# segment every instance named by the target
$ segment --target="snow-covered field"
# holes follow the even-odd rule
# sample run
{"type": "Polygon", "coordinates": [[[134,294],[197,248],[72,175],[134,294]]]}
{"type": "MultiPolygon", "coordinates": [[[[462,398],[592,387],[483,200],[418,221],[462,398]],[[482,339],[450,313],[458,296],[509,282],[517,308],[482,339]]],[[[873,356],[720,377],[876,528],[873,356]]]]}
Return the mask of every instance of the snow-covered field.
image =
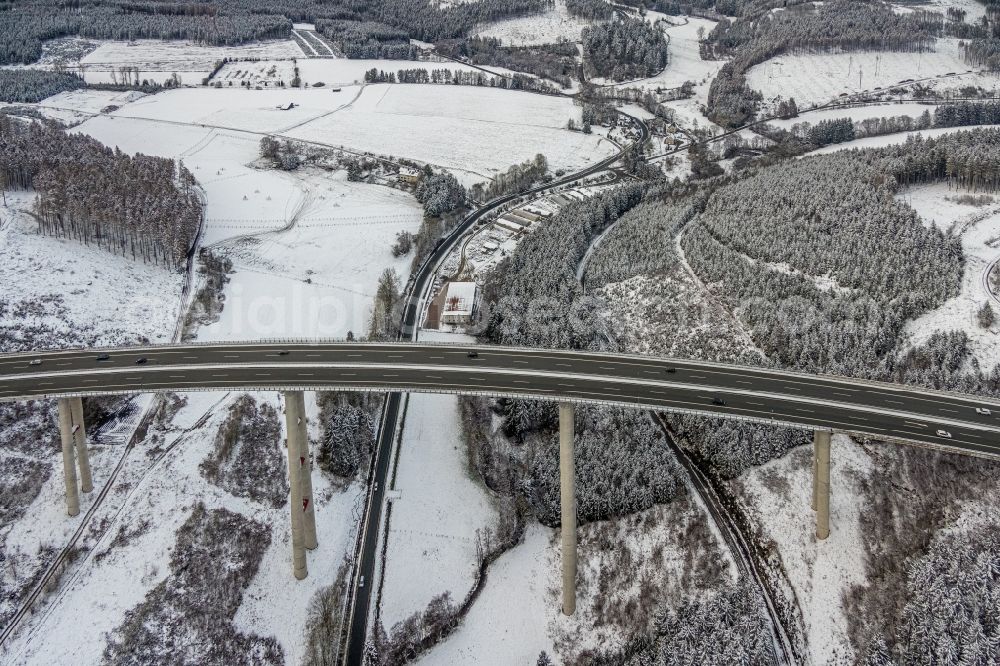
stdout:
{"type": "Polygon", "coordinates": [[[121,83],[127,80],[135,80],[134,71],[123,75],[122,68],[137,69],[139,78],[161,83],[176,73],[184,85],[198,85],[223,58],[265,60],[269,59],[288,60],[302,57],[303,53],[294,40],[272,40],[232,46],[210,46],[187,41],[146,39],[130,41],[88,40],[79,38],[57,40],[59,48],[47,49],[40,61],[29,67],[50,68],[57,62],[71,70],[81,73],[88,83],[121,83]]]}
{"type": "Polygon", "coordinates": [[[751,68],[746,77],[750,87],[761,92],[767,101],[776,97],[794,98],[800,109],[810,105],[827,103],[844,93],[850,94],[895,86],[908,79],[939,90],[950,90],[968,86],[978,86],[988,91],[995,90],[1000,79],[996,74],[974,72],[968,73],[972,68],[963,61],[957,39],[938,39],[935,51],[926,53],[880,52],[828,53],[782,55],[751,68]]]}
{"type": "MultiPolygon", "coordinates": [[[[454,603],[459,604],[473,586],[476,573],[476,531],[492,527],[497,514],[491,496],[470,470],[465,442],[461,427],[458,398],[452,395],[410,394],[403,426],[396,480],[391,490],[398,491],[399,497],[392,501],[392,514],[388,529],[388,546],[384,567],[384,581],[381,620],[388,632],[396,624],[416,612],[422,612],[434,596],[449,591],[454,603]]],[[[421,340],[443,342],[470,342],[469,336],[423,331],[421,340]]]]}
{"type": "Polygon", "coordinates": [[[123,77],[119,70],[123,67],[139,68],[139,79],[149,79],[161,83],[176,73],[184,85],[199,85],[219,61],[225,58],[286,59],[301,57],[302,52],[293,40],[278,40],[227,47],[204,45],[180,41],[138,40],[133,42],[115,41],[105,41],[79,61],[78,68],[88,83],[121,82],[123,77]]]}
{"type": "Polygon", "coordinates": [[[822,121],[847,118],[857,121],[873,118],[908,116],[912,118],[918,118],[926,111],[933,114],[937,108],[937,104],[907,103],[883,103],[813,111],[793,118],[771,120],[768,124],[785,129],[790,129],[797,124],[804,123],[815,125],[822,121]]]}
{"type": "Polygon", "coordinates": [[[985,281],[986,270],[1000,258],[1000,202],[996,199],[982,206],[975,206],[947,199],[973,193],[967,190],[949,188],[944,182],[907,188],[897,195],[898,199],[911,205],[927,222],[960,235],[966,259],[960,294],[933,310],[908,323],[905,332],[913,344],[921,344],[935,331],[960,330],[966,332],[970,340],[970,350],[983,368],[988,370],[1000,362],[1000,327],[996,324],[985,330],[978,324],[976,313],[987,301],[1000,313],[1000,303],[988,291],[985,281]]]}
{"type": "Polygon", "coordinates": [[[632,83],[623,83],[624,87],[639,87],[652,90],[677,88],[687,81],[695,83],[693,98],[663,102],[664,106],[672,110],[678,125],[688,129],[714,126],[702,115],[701,106],[706,104],[711,81],[724,63],[720,61],[701,60],[698,39],[699,28],[706,36],[714,28],[716,22],[696,17],[673,17],[647,10],[646,17],[649,22],[665,21],[670,26],[663,28],[669,39],[670,60],[665,70],[657,76],[632,83]]]}
{"type": "Polygon", "coordinates": [[[424,211],[411,195],[388,187],[348,182],[344,171],[331,174],[315,170],[306,170],[286,179],[302,192],[304,202],[293,217],[294,223],[288,230],[236,237],[214,245],[212,249],[231,258],[237,271],[227,289],[227,302],[220,322],[203,330],[201,339],[235,336],[248,339],[292,337],[325,338],[345,337],[348,331],[364,336],[378,277],[385,268],[394,268],[404,280],[409,271],[410,256],[392,257],[390,249],[398,232],[417,233],[424,211]]]}
{"type": "Polygon", "coordinates": [[[555,648],[549,633],[549,624],[559,611],[555,593],[551,586],[560,576],[558,553],[558,533],[535,523],[527,527],[523,542],[511,551],[501,556],[491,567],[483,591],[455,633],[417,662],[423,666],[462,664],[478,664],[484,666],[506,666],[512,664],[534,664],[542,649],[555,659],[555,648]]]}
{"type": "Polygon", "coordinates": [[[780,558],[792,589],[785,593],[786,598],[794,598],[802,612],[803,632],[808,645],[808,664],[853,663],[853,655],[848,636],[848,622],[843,604],[843,597],[852,587],[866,583],[866,554],[860,523],[864,496],[858,492],[859,483],[871,475],[873,467],[868,454],[847,436],[834,435],[831,447],[830,537],[820,542],[815,539],[815,514],[811,509],[812,479],[812,446],[799,447],[785,456],[744,473],[734,484],[742,490],[741,499],[764,539],[774,541],[774,554],[780,558]]]}
{"type": "Polygon", "coordinates": [[[564,130],[569,118],[581,122],[581,110],[569,99],[488,88],[457,86],[381,84],[366,86],[358,99],[348,107],[286,132],[288,136],[346,146],[353,149],[405,157],[446,167],[467,184],[480,181],[540,153],[547,157],[551,169],[577,170],[612,154],[616,148],[602,137],[564,130]]]}
{"type": "Polygon", "coordinates": [[[38,235],[35,221],[24,211],[31,209],[34,197],[26,193],[6,193],[7,206],[0,205],[0,286],[0,300],[13,307],[0,316],[0,328],[41,325],[54,330],[77,333],[102,345],[129,343],[145,338],[153,342],[169,342],[173,334],[178,316],[183,276],[166,268],[134,261],[74,241],[38,235]],[[29,312],[14,312],[16,303],[32,304],[29,312]]]}
{"type": "Polygon", "coordinates": [[[580,42],[582,30],[589,25],[591,21],[570,15],[563,0],[556,0],[555,6],[544,13],[499,21],[488,25],[479,30],[476,35],[482,37],[499,38],[504,46],[522,46],[555,43],[561,41],[580,42]]]}
{"type": "MultiPolygon", "coordinates": [[[[329,89],[292,90],[198,89],[182,89],[144,97],[88,124],[103,125],[102,140],[120,144],[130,142],[133,150],[145,152],[166,151],[174,157],[186,151],[212,159],[213,150],[205,151],[193,139],[244,143],[242,163],[247,163],[262,133],[270,133],[358,151],[409,158],[449,168],[468,186],[540,153],[546,155],[551,169],[578,170],[615,152],[615,147],[603,137],[564,130],[570,117],[580,123],[581,111],[570,99],[488,88],[461,86],[382,84],[347,88],[333,94],[329,89]],[[278,108],[291,102],[298,105],[288,111],[278,108]],[[180,143],[174,137],[189,133],[180,143]],[[157,121],[161,127],[139,121],[157,121]],[[209,137],[209,129],[220,130],[209,137]]],[[[58,95],[45,101],[45,105],[64,114],[76,108],[77,98],[89,109],[101,110],[92,94],[75,92],[58,95]]],[[[266,206],[273,207],[288,200],[281,187],[266,206]]],[[[209,210],[209,217],[231,217],[235,215],[209,210]]],[[[218,171],[217,176],[231,178],[233,171],[218,171]]],[[[317,59],[309,62],[334,63],[339,61],[317,59]]]]}

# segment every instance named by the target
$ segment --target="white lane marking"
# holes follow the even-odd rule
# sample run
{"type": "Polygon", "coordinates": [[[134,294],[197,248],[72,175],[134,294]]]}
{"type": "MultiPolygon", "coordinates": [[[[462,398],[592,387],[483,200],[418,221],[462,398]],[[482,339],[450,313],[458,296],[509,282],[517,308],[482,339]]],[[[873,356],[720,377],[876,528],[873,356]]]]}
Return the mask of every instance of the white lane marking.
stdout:
{"type": "Polygon", "coordinates": [[[939,408],[939,411],[942,411],[952,413],[960,413],[956,410],[949,409],[943,408],[939,408]]]}
{"type": "MultiPolygon", "coordinates": [[[[747,398],[754,397],[808,405],[814,407],[833,407],[854,412],[877,414],[881,417],[910,418],[930,418],[942,425],[1000,434],[1000,426],[949,419],[940,419],[924,414],[874,407],[860,402],[852,404],[815,398],[806,398],[791,394],[776,394],[760,391],[722,387],[710,387],[713,391],[747,398]]],[[[144,387],[163,386],[168,383],[152,383],[134,375],[140,368],[109,368],[80,371],[57,371],[10,377],[0,376],[0,387],[8,381],[26,379],[38,379],[50,377],[64,377],[68,374],[105,377],[119,375],[128,381],[122,387],[135,387],[138,383],[144,387]]],[[[307,369],[344,369],[385,370],[385,364],[367,363],[332,362],[328,363],[279,363],[268,365],[245,363],[247,370],[271,368],[275,372],[288,370],[298,366],[307,369]]],[[[708,388],[700,385],[628,378],[620,378],[615,382],[622,386],[632,386],[638,394],[634,401],[642,403],[642,391],[648,392],[656,385],[671,389],[672,393],[678,390],[691,391],[708,388]]],[[[599,385],[608,380],[604,375],[585,375],[544,371],[536,371],[531,374],[540,379],[569,379],[580,381],[594,382],[599,385]]],[[[190,371],[233,370],[234,364],[212,364],[207,363],[163,368],[168,371],[190,371]]],[[[520,372],[508,369],[487,367],[479,369],[493,376],[516,375],[520,372]]],[[[431,365],[407,364],[406,369],[410,371],[431,370],[440,370],[440,366],[431,365]]],[[[16,390],[4,390],[0,388],[0,396],[12,396],[20,393],[16,390]]],[[[463,367],[457,367],[452,370],[458,375],[464,375],[470,371],[463,367]]],[[[481,378],[475,378],[470,381],[482,382],[488,380],[481,378]]],[[[192,378],[190,386],[197,386],[198,382],[192,378]]],[[[419,382],[406,382],[406,385],[419,385],[419,382]]],[[[274,377],[274,382],[281,382],[280,377],[274,377]]],[[[147,372],[156,370],[150,368],[143,368],[147,372]]],[[[959,412],[939,408],[954,413],[959,412]]]]}
{"type": "Polygon", "coordinates": [[[798,408],[796,408],[796,411],[804,413],[814,413],[814,410],[798,408]]]}
{"type": "Polygon", "coordinates": [[[906,403],[898,401],[887,399],[886,397],[885,402],[886,402],[890,404],[903,405],[906,403]]]}
{"type": "Polygon", "coordinates": [[[706,377],[701,375],[690,375],[688,376],[692,379],[702,380],[707,378],[706,377]]]}
{"type": "Polygon", "coordinates": [[[905,420],[904,419],[904,423],[905,423],[912,426],[923,428],[928,428],[927,424],[905,420]]]}
{"type": "Polygon", "coordinates": [[[749,400],[747,404],[763,407],[766,406],[764,403],[754,402],[749,402],[749,400]]]}
{"type": "Polygon", "coordinates": [[[835,391],[831,393],[834,395],[838,395],[849,398],[854,398],[854,396],[848,393],[845,393],[835,391]]]}
{"type": "Polygon", "coordinates": [[[797,391],[801,392],[802,389],[797,387],[787,386],[787,385],[782,387],[786,390],[793,391],[797,391]]]}

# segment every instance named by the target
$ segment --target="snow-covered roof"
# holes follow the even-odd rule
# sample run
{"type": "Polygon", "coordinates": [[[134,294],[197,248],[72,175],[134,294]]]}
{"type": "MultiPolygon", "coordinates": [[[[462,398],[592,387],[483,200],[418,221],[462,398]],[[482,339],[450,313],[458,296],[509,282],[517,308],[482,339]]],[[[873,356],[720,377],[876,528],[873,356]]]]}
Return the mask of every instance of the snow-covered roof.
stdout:
{"type": "Polygon", "coordinates": [[[476,296],[477,284],[474,282],[449,282],[445,301],[444,314],[449,315],[471,315],[476,296]]]}

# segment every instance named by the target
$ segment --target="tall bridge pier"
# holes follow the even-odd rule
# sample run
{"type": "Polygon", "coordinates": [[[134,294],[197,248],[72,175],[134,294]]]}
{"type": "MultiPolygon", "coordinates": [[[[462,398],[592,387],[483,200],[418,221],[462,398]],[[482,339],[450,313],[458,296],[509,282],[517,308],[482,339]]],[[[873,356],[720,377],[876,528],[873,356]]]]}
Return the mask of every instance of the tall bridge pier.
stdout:
{"type": "Polygon", "coordinates": [[[79,491],[92,492],[93,486],[81,397],[58,399],[58,418],[60,430],[65,489],[65,497],[68,515],[75,516],[79,514],[79,491]],[[79,478],[76,472],[79,465],[79,478]]]}
{"type": "Polygon", "coordinates": [[[305,410],[304,393],[300,391],[285,391],[284,395],[287,438],[287,449],[289,484],[289,507],[291,523],[292,558],[293,573],[296,579],[302,580],[308,575],[305,549],[315,549],[318,544],[317,539],[311,479],[311,467],[305,410]]]}
{"type": "Polygon", "coordinates": [[[812,507],[816,514],[816,539],[825,540],[830,534],[829,519],[830,484],[830,453],[831,431],[825,430],[814,430],[813,466],[813,486],[812,507]]]}
{"type": "Polygon", "coordinates": [[[575,426],[575,407],[569,403],[559,403],[560,474],[561,539],[563,594],[562,611],[567,616],[574,614],[576,603],[577,538],[577,510],[575,491],[575,463],[574,448],[575,426]]]}

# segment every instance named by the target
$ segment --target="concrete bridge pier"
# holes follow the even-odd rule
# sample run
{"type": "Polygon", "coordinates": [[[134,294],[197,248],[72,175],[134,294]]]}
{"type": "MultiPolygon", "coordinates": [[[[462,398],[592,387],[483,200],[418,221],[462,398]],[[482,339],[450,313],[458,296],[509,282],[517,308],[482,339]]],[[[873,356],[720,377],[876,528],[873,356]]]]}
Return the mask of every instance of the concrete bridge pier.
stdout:
{"type": "Polygon", "coordinates": [[[813,480],[813,508],[816,512],[816,539],[825,540],[829,535],[830,467],[830,450],[831,432],[827,430],[814,430],[813,480]]]}
{"type": "Polygon", "coordinates": [[[76,455],[79,468],[80,489],[87,494],[93,490],[93,486],[83,411],[82,401],[81,397],[73,397],[70,401],[76,455]]]}
{"type": "Polygon", "coordinates": [[[296,428],[298,437],[301,493],[301,502],[303,514],[304,545],[306,549],[315,549],[318,545],[316,530],[315,515],[311,477],[311,461],[305,409],[304,393],[300,391],[292,392],[292,399],[295,403],[296,417],[296,428]]]}
{"type": "Polygon", "coordinates": [[[577,538],[576,530],[577,522],[575,487],[575,459],[574,454],[575,420],[575,407],[568,403],[559,403],[560,468],[561,490],[561,542],[563,577],[563,596],[562,613],[568,616],[574,614],[576,603],[577,538]]]}
{"type": "Polygon", "coordinates": [[[289,507],[291,526],[292,558],[293,573],[296,579],[301,580],[307,577],[307,566],[305,550],[304,523],[305,523],[302,498],[302,471],[301,462],[303,450],[302,435],[304,428],[303,392],[288,391],[284,393],[287,437],[286,441],[289,483],[289,507]]]}
{"type": "Polygon", "coordinates": [[[76,466],[74,450],[74,438],[71,399],[61,397],[58,401],[58,416],[61,440],[65,490],[65,497],[68,516],[75,516],[79,514],[79,497],[76,472],[76,466]]]}

